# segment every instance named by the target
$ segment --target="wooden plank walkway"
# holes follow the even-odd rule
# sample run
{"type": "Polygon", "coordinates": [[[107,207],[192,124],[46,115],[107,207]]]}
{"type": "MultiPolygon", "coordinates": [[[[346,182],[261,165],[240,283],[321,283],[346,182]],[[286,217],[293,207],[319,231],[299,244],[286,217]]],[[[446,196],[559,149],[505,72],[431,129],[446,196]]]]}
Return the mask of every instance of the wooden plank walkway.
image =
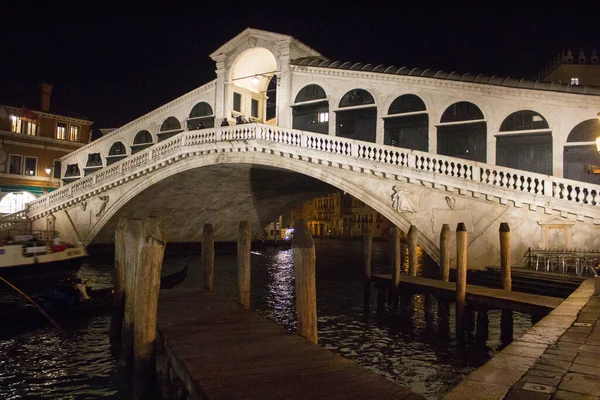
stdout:
{"type": "Polygon", "coordinates": [[[175,291],[162,291],[159,298],[158,329],[167,357],[189,392],[197,398],[218,399],[392,399],[422,399],[424,398],[346,359],[307,341],[252,311],[246,311],[230,300],[198,290],[179,290],[175,291]]]}
{"type": "MultiPolygon", "coordinates": [[[[530,314],[538,312],[542,309],[550,311],[557,307],[564,299],[517,292],[513,292],[473,285],[467,285],[466,301],[472,306],[488,309],[510,309],[530,314]]],[[[456,283],[426,278],[417,276],[401,275],[400,282],[400,292],[419,293],[434,293],[452,299],[456,289],[456,283]]],[[[390,287],[392,282],[390,274],[373,275],[374,286],[383,286],[390,287]]]]}

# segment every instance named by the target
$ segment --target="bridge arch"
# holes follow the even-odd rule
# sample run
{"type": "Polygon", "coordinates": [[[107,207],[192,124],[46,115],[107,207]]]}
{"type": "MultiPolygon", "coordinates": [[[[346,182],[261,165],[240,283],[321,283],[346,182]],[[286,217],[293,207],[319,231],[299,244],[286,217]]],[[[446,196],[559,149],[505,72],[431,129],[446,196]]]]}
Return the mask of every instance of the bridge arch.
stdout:
{"type": "Polygon", "coordinates": [[[128,156],[126,147],[121,141],[117,141],[112,144],[106,157],[106,166],[110,165],[127,157],[128,156]]]}
{"type": "MultiPolygon", "coordinates": [[[[191,157],[172,164],[166,165],[162,168],[154,171],[151,180],[141,179],[133,181],[121,195],[115,199],[111,206],[99,219],[87,235],[85,242],[89,244],[102,229],[126,204],[151,186],[180,173],[199,168],[220,165],[255,165],[263,167],[280,169],[291,172],[299,173],[328,184],[351,195],[371,207],[406,232],[412,224],[405,214],[399,213],[393,209],[387,196],[383,198],[360,182],[344,178],[334,169],[323,169],[320,165],[296,159],[286,159],[286,165],[282,166],[280,157],[276,154],[249,152],[232,152],[222,153],[209,156],[199,157],[191,157]]],[[[419,245],[435,260],[439,260],[439,251],[436,244],[423,234],[419,233],[419,245]]]]}
{"type": "Polygon", "coordinates": [[[600,184],[600,175],[592,174],[587,171],[587,166],[600,166],[600,155],[598,154],[595,140],[600,134],[600,122],[597,117],[583,121],[578,124],[569,132],[563,151],[563,158],[564,178],[597,184],[600,184]]]}
{"type": "Polygon", "coordinates": [[[336,114],[336,136],[370,142],[376,142],[377,116],[377,107],[374,96],[368,91],[364,89],[352,89],[345,94],[340,100],[336,114]]]}
{"type": "Polygon", "coordinates": [[[158,137],[159,142],[167,139],[183,131],[183,129],[180,122],[177,118],[173,116],[168,116],[162,123],[159,130],[158,137]]]}
{"type": "Polygon", "coordinates": [[[384,144],[417,150],[428,151],[429,143],[429,117],[425,103],[420,97],[414,94],[404,94],[395,98],[388,108],[387,114],[384,118],[384,144]]]}
{"type": "Polygon", "coordinates": [[[553,166],[553,141],[552,132],[546,118],[536,111],[528,110],[520,110],[512,113],[503,120],[496,136],[496,164],[502,166],[539,173],[552,176],[553,166]]]}
{"type": "Polygon", "coordinates": [[[135,135],[132,142],[130,147],[132,155],[146,148],[151,146],[155,141],[154,136],[147,130],[139,130],[135,135]]]}
{"type": "Polygon", "coordinates": [[[473,103],[466,101],[462,101],[454,103],[444,110],[437,127],[437,153],[444,155],[466,159],[475,161],[486,162],[487,138],[487,124],[483,113],[479,107],[473,103]]]}
{"type": "Polygon", "coordinates": [[[326,92],[320,85],[314,84],[308,84],[299,90],[296,95],[292,107],[293,129],[297,129],[311,132],[329,134],[329,119],[330,115],[329,106],[329,101],[326,92]]]}
{"type": "Polygon", "coordinates": [[[201,102],[196,103],[190,112],[187,121],[188,129],[191,130],[201,129],[214,127],[214,114],[212,106],[208,103],[204,101],[199,101],[201,102]]]}

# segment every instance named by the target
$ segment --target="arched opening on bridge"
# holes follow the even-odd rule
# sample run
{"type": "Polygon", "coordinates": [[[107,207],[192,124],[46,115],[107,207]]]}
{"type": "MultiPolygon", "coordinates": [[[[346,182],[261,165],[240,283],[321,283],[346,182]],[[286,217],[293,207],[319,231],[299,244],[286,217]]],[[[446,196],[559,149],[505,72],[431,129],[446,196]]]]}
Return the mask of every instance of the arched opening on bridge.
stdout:
{"type": "Polygon", "coordinates": [[[545,118],[537,112],[529,110],[522,110],[511,114],[501,123],[500,132],[496,137],[496,164],[502,166],[549,175],[552,175],[552,134],[545,118]]]}
{"type": "MultiPolygon", "coordinates": [[[[268,97],[273,95],[268,93],[268,89],[274,76],[278,70],[278,64],[276,59],[270,51],[264,48],[256,47],[243,52],[235,61],[231,69],[230,80],[231,85],[227,85],[228,89],[232,91],[227,95],[231,102],[232,118],[239,118],[243,121],[256,122],[263,122],[270,119],[266,114],[268,97]]],[[[275,89],[276,91],[277,86],[275,81],[275,89]]]]}
{"type": "Polygon", "coordinates": [[[406,94],[395,99],[388,111],[388,115],[384,120],[384,144],[405,148],[424,151],[428,151],[428,131],[429,125],[428,116],[424,102],[418,96],[411,94],[406,94]]]}
{"type": "Polygon", "coordinates": [[[292,106],[293,120],[293,128],[306,131],[318,133],[328,134],[329,130],[329,103],[325,92],[322,87],[314,84],[310,84],[301,89],[298,93],[292,106]]]}
{"type": "Polygon", "coordinates": [[[278,79],[277,75],[273,75],[268,84],[266,94],[266,123],[270,125],[277,126],[277,97],[278,79]]]}
{"type": "Polygon", "coordinates": [[[80,179],[81,175],[80,170],[78,164],[68,164],[63,179],[63,184],[67,184],[75,181],[79,179],[80,179]]]}
{"type": "Polygon", "coordinates": [[[600,174],[595,174],[587,172],[587,166],[600,166],[600,156],[597,151],[595,140],[600,133],[600,124],[598,119],[596,118],[584,121],[575,126],[568,135],[567,142],[564,146],[563,153],[564,178],[597,184],[600,184],[600,174]]]}
{"type": "Polygon", "coordinates": [[[103,163],[102,161],[101,154],[99,153],[90,153],[92,154],[88,154],[88,158],[86,164],[84,168],[84,176],[90,175],[103,167],[103,163]]]}
{"type": "Polygon", "coordinates": [[[144,149],[149,147],[153,145],[153,140],[152,136],[149,131],[143,130],[138,132],[134,138],[133,143],[131,147],[131,154],[134,154],[144,149]]]}
{"type": "Polygon", "coordinates": [[[36,198],[32,193],[25,191],[21,192],[11,192],[4,195],[0,201],[0,214],[10,214],[25,210],[26,204],[36,199],[36,198]]]}
{"type": "Polygon", "coordinates": [[[183,131],[183,129],[179,121],[176,117],[170,116],[163,122],[159,130],[159,135],[158,141],[160,142],[169,138],[183,131]]]}
{"type": "Polygon", "coordinates": [[[109,151],[109,153],[106,159],[107,166],[127,157],[126,147],[124,146],[122,142],[114,142],[109,151]]]}
{"type": "Polygon", "coordinates": [[[340,101],[338,110],[335,110],[336,114],[336,136],[371,142],[375,143],[376,137],[376,129],[377,109],[373,96],[367,91],[363,89],[353,89],[344,95],[340,101]]]}
{"type": "Polygon", "coordinates": [[[212,107],[208,103],[204,102],[198,102],[192,109],[189,115],[187,122],[188,130],[196,130],[201,129],[210,128],[214,127],[214,115],[212,107]]]}
{"type": "Polygon", "coordinates": [[[446,109],[441,118],[440,122],[437,126],[437,153],[439,154],[471,160],[475,161],[486,162],[486,148],[487,124],[481,111],[475,104],[463,101],[455,103],[446,109]]]}

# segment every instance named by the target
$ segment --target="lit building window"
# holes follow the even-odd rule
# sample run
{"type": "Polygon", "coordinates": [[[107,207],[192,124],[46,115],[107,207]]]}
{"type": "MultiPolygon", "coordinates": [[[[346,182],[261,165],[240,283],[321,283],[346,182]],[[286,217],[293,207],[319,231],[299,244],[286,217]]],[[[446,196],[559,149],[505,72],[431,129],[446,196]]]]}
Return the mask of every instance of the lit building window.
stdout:
{"type": "Polygon", "coordinates": [[[69,141],[79,142],[79,135],[80,127],[75,125],[71,125],[70,127],[69,134],[69,141]]]}
{"type": "Polygon", "coordinates": [[[579,80],[576,76],[575,78],[571,78],[571,83],[569,84],[574,85],[579,85],[579,80]]]}
{"type": "Polygon", "coordinates": [[[25,118],[18,117],[13,115],[10,116],[11,122],[11,132],[24,134],[33,136],[37,135],[38,125],[34,122],[25,118]]]}
{"type": "Polygon", "coordinates": [[[318,114],[318,119],[319,123],[329,122],[329,113],[327,112],[321,112],[319,113],[318,114]]]}
{"type": "Polygon", "coordinates": [[[27,176],[33,176],[37,175],[37,158],[31,157],[25,157],[25,163],[24,174],[27,176]]]}
{"type": "Polygon", "coordinates": [[[56,139],[65,140],[66,138],[66,131],[67,125],[64,123],[57,122],[56,131],[56,139]]]}

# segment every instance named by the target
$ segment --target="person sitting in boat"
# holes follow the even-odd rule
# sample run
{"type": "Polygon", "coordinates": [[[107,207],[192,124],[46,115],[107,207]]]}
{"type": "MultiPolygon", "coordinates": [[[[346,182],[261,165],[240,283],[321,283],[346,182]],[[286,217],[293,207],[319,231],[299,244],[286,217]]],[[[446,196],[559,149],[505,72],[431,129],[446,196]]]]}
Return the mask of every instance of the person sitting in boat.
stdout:
{"type": "Polygon", "coordinates": [[[87,288],[85,284],[83,283],[81,279],[77,279],[76,278],[74,287],[78,295],[78,300],[84,302],[82,301],[87,301],[91,299],[87,292],[87,288]]]}

